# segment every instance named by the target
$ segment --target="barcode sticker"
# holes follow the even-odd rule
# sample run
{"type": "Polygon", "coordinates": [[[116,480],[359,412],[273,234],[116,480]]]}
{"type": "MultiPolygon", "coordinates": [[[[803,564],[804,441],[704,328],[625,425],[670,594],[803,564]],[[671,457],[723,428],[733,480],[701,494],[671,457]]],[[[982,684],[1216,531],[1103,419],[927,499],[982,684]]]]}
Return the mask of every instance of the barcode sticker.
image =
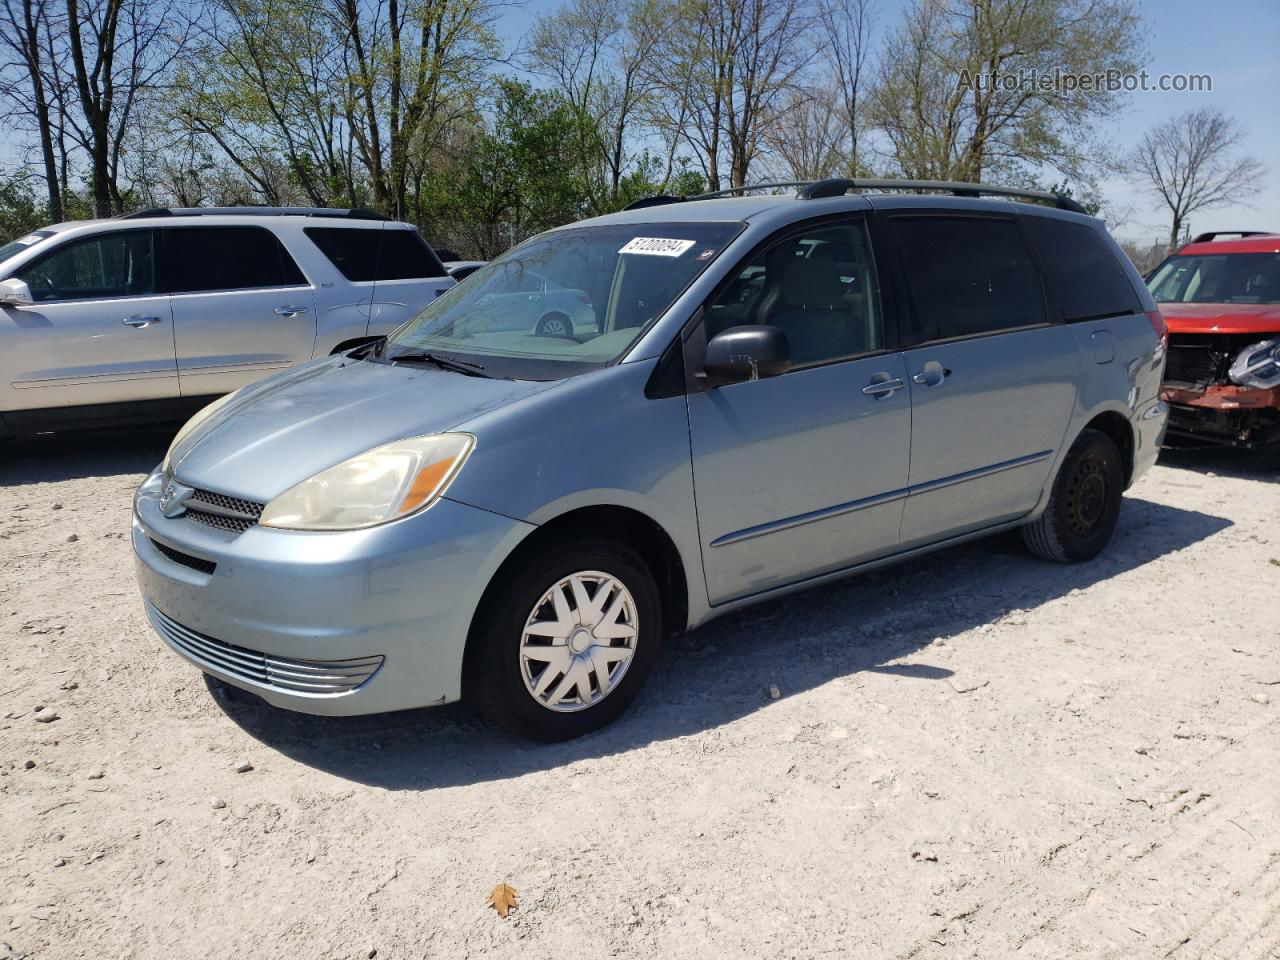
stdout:
{"type": "Polygon", "coordinates": [[[622,254],[639,254],[672,257],[678,257],[695,245],[695,241],[689,240],[666,238],[636,237],[624,245],[618,252],[622,254]]]}

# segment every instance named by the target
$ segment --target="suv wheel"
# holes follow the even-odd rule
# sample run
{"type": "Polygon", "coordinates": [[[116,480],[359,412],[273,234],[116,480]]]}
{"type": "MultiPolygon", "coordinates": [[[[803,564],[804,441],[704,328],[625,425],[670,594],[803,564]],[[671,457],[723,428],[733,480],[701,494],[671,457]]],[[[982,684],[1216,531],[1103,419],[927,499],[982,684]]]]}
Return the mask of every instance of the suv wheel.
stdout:
{"type": "Polygon", "coordinates": [[[1123,490],[1123,471],[1120,452],[1109,436],[1096,430],[1085,430],[1068,453],[1055,480],[1047,507],[1039,518],[1022,528],[1023,539],[1031,551],[1042,559],[1063,563],[1087,561],[1097,555],[1110,540],[1118,518],[1123,490]]]}
{"type": "Polygon", "coordinates": [[[515,734],[549,742],[569,739],[602,727],[621,714],[638,692],[653,665],[661,639],[661,605],[657,585],[642,559],[627,546],[604,540],[555,541],[523,558],[507,583],[489,591],[471,639],[469,685],[481,713],[515,734]]]}

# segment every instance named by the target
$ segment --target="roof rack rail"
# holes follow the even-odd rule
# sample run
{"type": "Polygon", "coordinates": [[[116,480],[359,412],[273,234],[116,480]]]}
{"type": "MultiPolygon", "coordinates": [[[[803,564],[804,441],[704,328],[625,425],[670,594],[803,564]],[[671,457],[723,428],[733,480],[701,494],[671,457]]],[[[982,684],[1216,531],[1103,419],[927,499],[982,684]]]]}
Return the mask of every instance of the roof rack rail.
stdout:
{"type": "Polygon", "coordinates": [[[256,206],[233,206],[228,207],[152,208],[122,215],[116,218],[123,220],[162,217],[190,217],[224,215],[261,216],[291,216],[340,218],[384,221],[389,219],[374,211],[356,208],[282,207],[256,206]]]}
{"type": "Polygon", "coordinates": [[[735,195],[750,191],[791,187],[802,187],[814,181],[783,181],[752,184],[688,196],[674,195],[655,195],[641,198],[627,205],[624,210],[640,209],[673,203],[711,199],[735,195]]]}
{"type": "Polygon", "coordinates": [[[684,202],[690,199],[689,197],[677,195],[655,195],[641,198],[630,203],[623,208],[625,210],[632,210],[665,205],[675,203],[684,202]]]}
{"type": "Polygon", "coordinates": [[[1048,203],[1059,209],[1080,213],[1088,212],[1074,199],[1058,193],[970,182],[899,179],[867,179],[833,178],[809,183],[799,191],[799,196],[804,199],[839,196],[851,190],[899,190],[945,192],[964,197],[995,196],[1028,199],[1048,203]]]}
{"type": "Polygon", "coordinates": [[[945,192],[964,197],[997,196],[1036,200],[1067,211],[1087,214],[1086,210],[1075,200],[1062,194],[971,182],[898,179],[829,178],[815,181],[785,181],[751,184],[690,196],[654,196],[638,199],[623,209],[629,210],[679,202],[710,199],[736,195],[751,191],[792,187],[799,187],[797,195],[801,199],[815,199],[841,196],[852,190],[900,190],[945,192]]]}
{"type": "Polygon", "coordinates": [[[1221,230],[1206,232],[1196,235],[1189,243],[1200,243],[1212,241],[1219,237],[1226,236],[1240,237],[1241,238],[1253,236],[1267,235],[1273,231],[1255,230],[1221,230]]]}

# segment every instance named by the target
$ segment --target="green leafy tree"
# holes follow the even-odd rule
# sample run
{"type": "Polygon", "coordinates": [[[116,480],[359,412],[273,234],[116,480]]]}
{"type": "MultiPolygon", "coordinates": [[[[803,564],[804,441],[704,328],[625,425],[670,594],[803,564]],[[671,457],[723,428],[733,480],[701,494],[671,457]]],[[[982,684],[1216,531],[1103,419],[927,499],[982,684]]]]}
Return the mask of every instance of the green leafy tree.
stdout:
{"type": "Polygon", "coordinates": [[[899,173],[914,178],[976,181],[991,172],[1009,177],[1028,169],[1051,168],[1074,180],[1102,167],[1109,153],[1092,135],[1096,122],[1120,109],[1123,92],[1019,81],[1023,77],[1051,76],[1056,71],[1077,76],[1137,70],[1143,50],[1140,20],[1130,0],[914,0],[883,50],[881,71],[869,104],[870,119],[887,140],[899,173]]]}

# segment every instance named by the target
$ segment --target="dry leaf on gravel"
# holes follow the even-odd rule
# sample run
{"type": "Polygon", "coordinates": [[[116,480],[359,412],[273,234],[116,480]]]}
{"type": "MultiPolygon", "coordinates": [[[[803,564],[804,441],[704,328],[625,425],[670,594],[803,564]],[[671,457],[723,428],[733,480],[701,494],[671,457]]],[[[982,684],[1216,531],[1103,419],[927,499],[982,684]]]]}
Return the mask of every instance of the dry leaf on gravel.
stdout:
{"type": "Polygon", "coordinates": [[[506,918],[510,910],[518,908],[518,895],[516,889],[505,883],[500,883],[493,889],[488,898],[488,902],[498,913],[502,918],[506,918]]]}

